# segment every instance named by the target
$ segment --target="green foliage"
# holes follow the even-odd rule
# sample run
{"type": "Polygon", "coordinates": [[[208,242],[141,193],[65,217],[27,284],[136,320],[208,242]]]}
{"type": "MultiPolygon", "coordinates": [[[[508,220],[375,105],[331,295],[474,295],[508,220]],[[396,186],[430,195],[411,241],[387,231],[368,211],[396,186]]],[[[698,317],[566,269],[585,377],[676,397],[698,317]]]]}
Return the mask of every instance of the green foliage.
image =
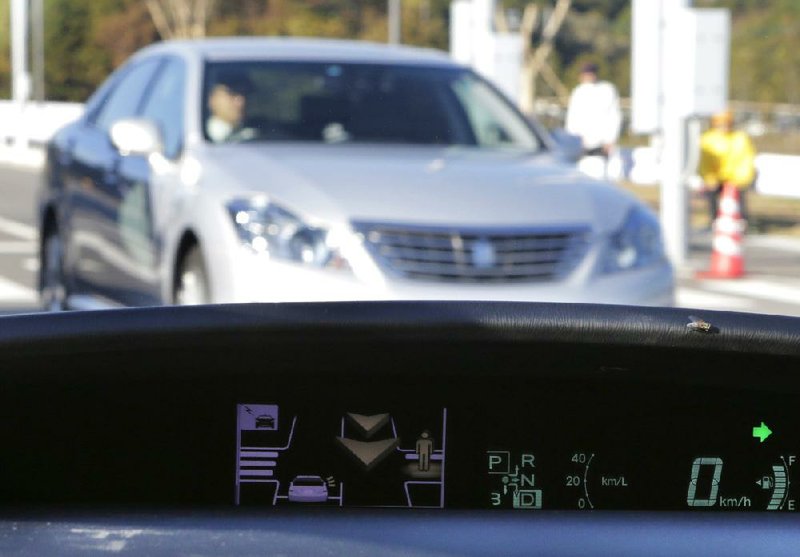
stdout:
{"type": "Polygon", "coordinates": [[[779,0],[768,3],[755,2],[740,10],[734,20],[731,53],[731,98],[754,101],[800,103],[800,58],[796,55],[800,48],[800,2],[779,0]]]}
{"type": "Polygon", "coordinates": [[[135,0],[45,0],[45,81],[48,100],[85,100],[112,70],[139,48],[158,39],[143,2],[135,0]]]}
{"type": "MultiPolygon", "coordinates": [[[[46,48],[46,86],[48,98],[56,100],[84,100],[106,76],[136,50],[158,39],[143,0],[45,0],[46,48]]],[[[731,59],[731,98],[739,100],[800,103],[800,46],[800,0],[694,0],[695,7],[723,7],[733,11],[731,59]]],[[[302,35],[385,41],[387,36],[386,0],[216,0],[217,9],[207,28],[210,35],[302,35]]],[[[568,87],[575,84],[579,67],[587,61],[597,62],[604,77],[614,82],[624,96],[629,91],[631,0],[573,0],[571,11],[558,36],[550,63],[568,87]]],[[[403,42],[447,50],[450,0],[403,0],[403,42]]],[[[0,33],[0,95],[10,95],[10,50],[8,33],[0,33]]],[[[521,11],[530,1],[538,4],[546,15],[556,0],[503,0],[503,8],[521,11]]],[[[9,29],[9,1],[0,0],[0,29],[9,29]]],[[[540,88],[541,94],[548,94],[547,88],[540,88]]]]}
{"type": "MultiPolygon", "coordinates": [[[[0,33],[0,97],[5,98],[10,98],[11,94],[11,82],[10,41],[10,33],[0,33]]],[[[10,13],[9,2],[0,2],[0,29],[10,29],[10,13]]]]}
{"type": "Polygon", "coordinates": [[[796,54],[800,49],[800,3],[796,0],[696,0],[694,6],[704,8],[726,8],[731,10],[733,16],[731,42],[730,97],[735,100],[775,103],[800,103],[800,58],[796,54]]]}
{"type": "Polygon", "coordinates": [[[106,66],[104,53],[91,48],[91,35],[85,31],[91,29],[93,12],[91,0],[48,0],[45,5],[46,12],[45,25],[45,41],[46,47],[45,80],[48,97],[55,100],[64,100],[87,97],[93,89],[95,84],[92,73],[96,72],[98,67],[106,66]]]}
{"type": "MultiPolygon", "coordinates": [[[[795,54],[800,51],[800,0],[694,0],[693,5],[699,8],[728,8],[732,14],[730,85],[730,98],[736,100],[775,103],[800,103],[800,57],[795,54]]],[[[623,95],[627,95],[630,88],[630,41],[631,7],[629,0],[573,0],[572,9],[557,39],[557,48],[551,61],[568,86],[574,85],[579,67],[588,60],[597,63],[603,76],[616,84],[623,95]]],[[[528,0],[505,0],[506,7],[522,8],[528,0]]],[[[536,0],[544,8],[553,5],[554,0],[536,0]]]]}
{"type": "Polygon", "coordinates": [[[630,18],[631,10],[628,2],[605,2],[585,0],[576,4],[575,9],[567,19],[557,39],[557,56],[563,69],[562,78],[571,87],[577,83],[580,67],[589,62],[598,64],[601,77],[615,83],[624,96],[630,88],[630,18]],[[599,9],[600,4],[604,6],[607,11],[599,9]]]}

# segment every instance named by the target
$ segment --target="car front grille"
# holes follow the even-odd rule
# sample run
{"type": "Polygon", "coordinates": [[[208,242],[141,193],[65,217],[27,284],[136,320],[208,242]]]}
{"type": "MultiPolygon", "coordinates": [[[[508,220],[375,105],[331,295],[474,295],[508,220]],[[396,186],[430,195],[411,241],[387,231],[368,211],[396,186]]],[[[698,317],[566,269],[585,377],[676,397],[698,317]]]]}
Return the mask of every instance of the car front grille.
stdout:
{"type": "Polygon", "coordinates": [[[534,229],[461,229],[426,227],[411,227],[390,224],[354,223],[354,229],[363,236],[366,247],[382,268],[402,278],[442,282],[471,283],[505,283],[557,281],[574,270],[586,254],[589,241],[589,227],[534,229]]]}

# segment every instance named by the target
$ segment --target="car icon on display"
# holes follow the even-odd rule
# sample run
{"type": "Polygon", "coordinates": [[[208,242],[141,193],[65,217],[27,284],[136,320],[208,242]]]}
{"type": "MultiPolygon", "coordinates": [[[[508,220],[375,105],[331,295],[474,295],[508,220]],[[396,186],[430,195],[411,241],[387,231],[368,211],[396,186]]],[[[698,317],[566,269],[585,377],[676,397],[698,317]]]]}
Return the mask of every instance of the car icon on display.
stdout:
{"type": "Polygon", "coordinates": [[[274,416],[267,414],[263,414],[256,417],[255,421],[255,425],[257,429],[275,429],[275,420],[274,416]]]}
{"type": "Polygon", "coordinates": [[[326,502],[328,497],[328,489],[326,483],[320,476],[308,475],[300,475],[295,477],[289,485],[288,498],[289,502],[316,503],[326,502]]]}

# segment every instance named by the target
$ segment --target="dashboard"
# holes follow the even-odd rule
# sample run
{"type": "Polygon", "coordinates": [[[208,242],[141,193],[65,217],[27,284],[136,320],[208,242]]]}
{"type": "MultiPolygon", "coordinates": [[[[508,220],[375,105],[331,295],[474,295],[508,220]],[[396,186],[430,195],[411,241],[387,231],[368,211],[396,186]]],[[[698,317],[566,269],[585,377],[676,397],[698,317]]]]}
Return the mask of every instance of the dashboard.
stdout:
{"type": "Polygon", "coordinates": [[[154,526],[184,528],[191,519],[199,539],[220,531],[295,532],[281,549],[310,555],[300,523],[318,533],[347,531],[380,553],[429,539],[416,549],[482,554],[478,541],[464,547],[470,529],[498,527],[497,551],[516,537],[522,555],[542,546],[540,536],[555,536],[565,554],[594,539],[588,550],[604,555],[599,526],[607,538],[609,555],[642,549],[648,527],[667,537],[704,528],[729,552],[780,549],[799,541],[792,515],[800,509],[800,381],[798,374],[800,321],[790,318],[708,312],[698,317],[683,310],[580,305],[417,303],[364,303],[166,308],[4,318],[0,336],[0,441],[0,534],[49,523],[50,532],[85,544],[98,529],[130,549],[132,541],[117,532],[137,531],[141,548],[154,526]],[[383,522],[394,524],[398,538],[362,535],[383,522]],[[412,531],[426,524],[450,533],[444,538],[412,531]],[[772,532],[768,538],[741,538],[748,528],[772,532]]]}

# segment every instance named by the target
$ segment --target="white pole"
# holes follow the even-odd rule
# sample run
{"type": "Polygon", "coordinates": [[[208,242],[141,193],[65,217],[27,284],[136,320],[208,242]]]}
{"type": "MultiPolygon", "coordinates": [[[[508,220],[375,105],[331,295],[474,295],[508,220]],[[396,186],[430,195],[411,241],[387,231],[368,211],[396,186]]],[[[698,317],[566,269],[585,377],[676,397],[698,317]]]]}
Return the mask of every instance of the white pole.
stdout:
{"type": "Polygon", "coordinates": [[[402,9],[401,0],[388,0],[388,43],[396,45],[401,43],[402,39],[402,9]]]}
{"type": "Polygon", "coordinates": [[[685,265],[688,255],[688,237],[689,223],[688,198],[684,176],[686,161],[686,118],[684,102],[685,97],[682,93],[684,68],[681,61],[669,56],[670,52],[681,51],[673,46],[682,40],[682,30],[680,24],[682,11],[690,6],[692,0],[662,0],[663,31],[662,64],[663,73],[662,80],[662,150],[661,159],[662,179],[660,191],[660,213],[667,255],[675,266],[679,267],[685,265]]]}
{"type": "Polygon", "coordinates": [[[11,22],[12,96],[16,109],[17,120],[16,126],[12,128],[10,134],[13,139],[15,148],[24,149],[28,144],[26,131],[22,118],[25,106],[30,94],[30,79],[27,66],[28,56],[27,48],[28,40],[28,7],[27,0],[11,0],[11,22]]]}
{"type": "Polygon", "coordinates": [[[44,0],[31,0],[32,49],[33,93],[35,100],[39,102],[43,102],[46,96],[45,87],[45,54],[44,50],[45,46],[44,31],[44,0]]]}
{"type": "Polygon", "coordinates": [[[30,87],[28,69],[28,0],[11,0],[11,25],[12,73],[13,100],[22,107],[29,97],[30,87]]]}

